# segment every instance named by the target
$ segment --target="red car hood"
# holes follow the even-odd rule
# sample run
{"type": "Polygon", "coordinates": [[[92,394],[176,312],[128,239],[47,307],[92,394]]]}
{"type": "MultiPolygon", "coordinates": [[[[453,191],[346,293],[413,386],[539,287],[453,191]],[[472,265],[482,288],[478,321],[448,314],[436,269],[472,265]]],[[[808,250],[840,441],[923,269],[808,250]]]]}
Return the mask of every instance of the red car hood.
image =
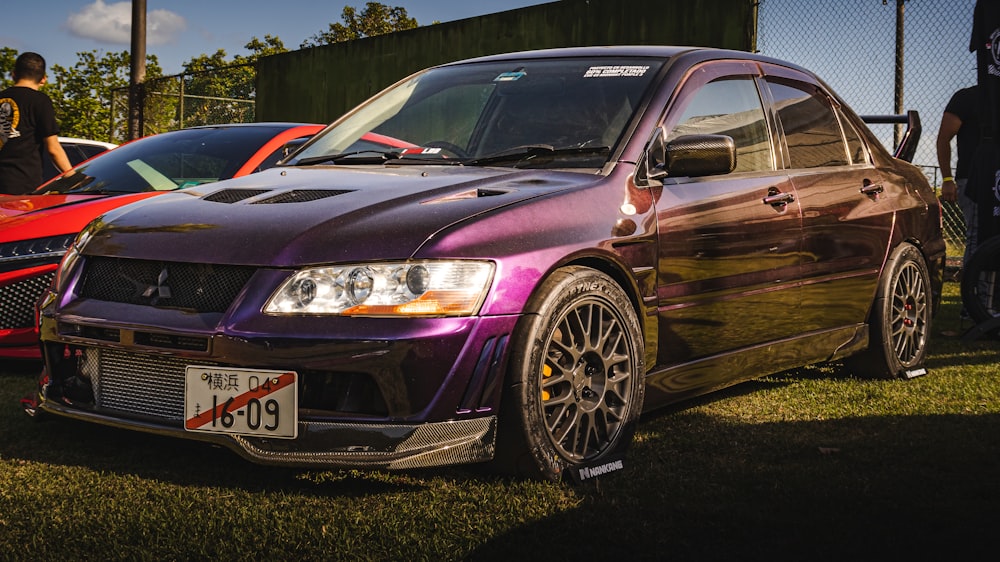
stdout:
{"type": "Polygon", "coordinates": [[[108,211],[138,200],[157,194],[159,192],[146,192],[133,194],[110,196],[77,194],[73,195],[40,195],[0,196],[0,243],[75,233],[81,231],[89,222],[108,211]]]}
{"type": "Polygon", "coordinates": [[[102,196],[75,194],[71,195],[60,194],[56,195],[8,195],[0,196],[0,220],[18,216],[27,213],[93,199],[102,196]]]}

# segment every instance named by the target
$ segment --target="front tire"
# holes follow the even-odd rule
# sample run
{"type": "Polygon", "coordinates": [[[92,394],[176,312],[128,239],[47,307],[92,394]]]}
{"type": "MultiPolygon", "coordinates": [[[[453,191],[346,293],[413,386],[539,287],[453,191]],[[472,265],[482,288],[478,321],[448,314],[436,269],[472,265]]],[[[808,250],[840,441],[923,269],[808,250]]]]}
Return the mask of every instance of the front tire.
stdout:
{"type": "Polygon", "coordinates": [[[915,246],[904,242],[895,249],[886,264],[871,314],[869,349],[849,362],[856,374],[870,378],[912,378],[926,373],[924,366],[930,332],[932,307],[930,291],[931,284],[929,272],[923,256],[915,246]]]}
{"type": "Polygon", "coordinates": [[[643,338],[634,308],[626,294],[609,276],[589,268],[571,267],[558,270],[545,281],[529,306],[529,312],[517,326],[508,373],[508,385],[504,392],[496,463],[501,471],[558,482],[567,470],[617,457],[629,443],[641,409],[644,395],[643,338]]]}

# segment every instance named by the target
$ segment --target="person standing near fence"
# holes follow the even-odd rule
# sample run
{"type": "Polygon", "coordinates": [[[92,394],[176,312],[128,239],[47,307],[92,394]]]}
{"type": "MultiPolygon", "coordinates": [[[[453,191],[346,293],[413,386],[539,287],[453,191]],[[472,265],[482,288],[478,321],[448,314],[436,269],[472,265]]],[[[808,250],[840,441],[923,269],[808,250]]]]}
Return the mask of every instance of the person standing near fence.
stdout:
{"type": "Polygon", "coordinates": [[[977,0],[973,16],[973,26],[969,47],[970,51],[976,53],[977,63],[977,74],[981,112],[981,134],[970,172],[970,193],[977,203],[979,214],[977,227],[978,243],[982,243],[994,236],[1000,236],[1000,143],[997,138],[1000,133],[1000,2],[993,0],[977,0]]]}
{"type": "Polygon", "coordinates": [[[14,85],[0,92],[0,193],[19,195],[33,191],[42,183],[42,150],[48,151],[56,167],[62,172],[70,170],[72,166],[58,139],[59,130],[50,98],[38,89],[46,82],[46,67],[44,58],[34,52],[26,52],[17,57],[12,74],[14,85]]]}
{"type": "Polygon", "coordinates": [[[943,112],[936,142],[936,148],[938,163],[942,176],[941,199],[946,202],[958,202],[966,227],[966,237],[963,261],[967,261],[976,247],[978,221],[976,204],[967,191],[971,164],[980,136],[979,94],[977,85],[955,91],[943,112]],[[953,174],[951,145],[953,138],[956,142],[957,159],[953,174]]]}

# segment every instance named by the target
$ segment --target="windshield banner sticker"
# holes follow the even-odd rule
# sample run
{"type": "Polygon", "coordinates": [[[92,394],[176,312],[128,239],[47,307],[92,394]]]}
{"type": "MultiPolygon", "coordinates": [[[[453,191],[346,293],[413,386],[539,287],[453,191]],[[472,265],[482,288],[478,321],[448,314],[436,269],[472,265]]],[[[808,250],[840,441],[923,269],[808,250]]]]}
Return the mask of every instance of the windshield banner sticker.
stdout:
{"type": "Polygon", "coordinates": [[[607,77],[643,77],[650,67],[648,66],[592,66],[584,73],[584,78],[607,77]]]}

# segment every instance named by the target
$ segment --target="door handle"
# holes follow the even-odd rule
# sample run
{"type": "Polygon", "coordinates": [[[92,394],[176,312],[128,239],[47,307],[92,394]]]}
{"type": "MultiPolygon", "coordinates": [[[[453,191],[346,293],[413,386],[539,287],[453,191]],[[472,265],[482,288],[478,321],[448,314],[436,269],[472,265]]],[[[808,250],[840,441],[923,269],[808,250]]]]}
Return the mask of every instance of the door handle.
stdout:
{"type": "Polygon", "coordinates": [[[775,207],[783,207],[789,203],[793,202],[795,200],[794,193],[788,192],[780,192],[775,186],[768,189],[768,195],[763,198],[763,203],[775,207]]]}
{"type": "Polygon", "coordinates": [[[881,183],[872,183],[868,180],[864,180],[863,185],[860,190],[861,193],[870,196],[876,196],[884,192],[884,189],[881,183]]]}

